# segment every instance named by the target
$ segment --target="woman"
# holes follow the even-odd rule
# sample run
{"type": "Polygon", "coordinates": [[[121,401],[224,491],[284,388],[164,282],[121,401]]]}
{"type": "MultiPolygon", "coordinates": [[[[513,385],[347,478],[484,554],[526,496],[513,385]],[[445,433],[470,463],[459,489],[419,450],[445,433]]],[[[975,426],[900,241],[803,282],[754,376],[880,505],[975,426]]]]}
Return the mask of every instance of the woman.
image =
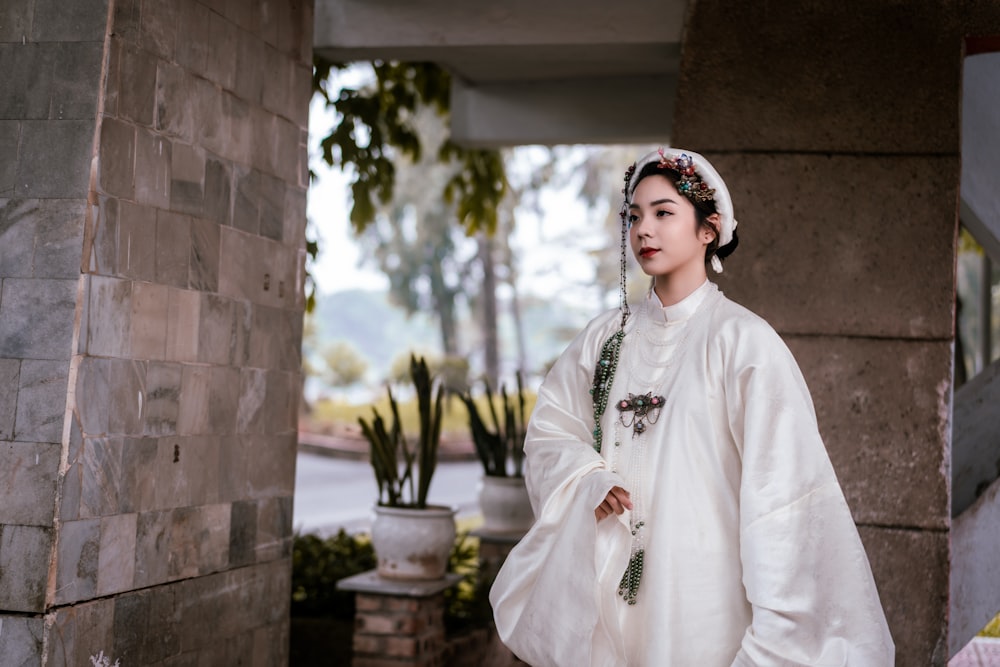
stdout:
{"type": "Polygon", "coordinates": [[[706,264],[721,272],[721,260],[737,247],[736,224],[727,187],[711,165],[697,153],[662,149],[644,156],[626,172],[622,216],[622,306],[593,320],[557,361],[542,385],[526,436],[527,481],[537,519],[534,527],[509,555],[490,593],[501,640],[533,667],[821,665],[892,666],[894,650],[863,547],[819,434],[810,395],[792,355],[768,323],[728,299],[707,278],[706,264]],[[648,298],[632,313],[625,299],[624,269],[626,238],[643,271],[654,278],[648,298]]]}

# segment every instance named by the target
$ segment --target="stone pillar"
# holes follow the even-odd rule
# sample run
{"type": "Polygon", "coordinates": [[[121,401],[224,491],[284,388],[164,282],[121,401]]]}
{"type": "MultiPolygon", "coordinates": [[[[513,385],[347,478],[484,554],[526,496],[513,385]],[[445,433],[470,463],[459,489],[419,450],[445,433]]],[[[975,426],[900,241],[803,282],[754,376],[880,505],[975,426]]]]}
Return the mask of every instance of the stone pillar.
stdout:
{"type": "Polygon", "coordinates": [[[952,3],[850,5],[833,2],[730,3],[698,0],[689,15],[672,143],[708,154],[728,182],[734,201],[742,243],[718,282],[725,293],[765,317],[785,338],[800,364],[814,397],[821,430],[867,549],[897,648],[897,665],[943,665],[947,658],[947,638],[950,506],[949,465],[952,352],[955,293],[954,261],[958,203],[962,36],[959,15],[952,3]]]}
{"type": "Polygon", "coordinates": [[[0,12],[0,325],[0,652],[18,664],[81,665],[100,653],[125,665],[177,660],[216,664],[283,664],[287,659],[291,524],[299,377],[306,186],[306,128],[311,79],[312,2],[98,0],[6,2],[0,12]]]}
{"type": "Polygon", "coordinates": [[[353,667],[439,667],[444,665],[443,658],[446,650],[444,620],[444,592],[460,580],[460,575],[450,574],[439,580],[425,581],[395,581],[381,578],[373,570],[338,581],[337,586],[340,590],[356,591],[356,620],[353,641],[353,667]]]}

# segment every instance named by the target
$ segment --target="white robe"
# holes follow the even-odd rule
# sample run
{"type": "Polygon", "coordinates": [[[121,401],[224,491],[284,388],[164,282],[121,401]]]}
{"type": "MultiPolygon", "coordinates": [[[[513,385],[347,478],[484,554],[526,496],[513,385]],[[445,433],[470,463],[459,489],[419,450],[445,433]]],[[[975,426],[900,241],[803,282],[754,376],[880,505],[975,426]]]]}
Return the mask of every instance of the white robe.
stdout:
{"type": "Polygon", "coordinates": [[[880,667],[894,664],[894,648],[863,547],[819,434],[810,395],[792,355],[773,329],[757,316],[726,298],[708,281],[685,300],[664,309],[652,295],[643,334],[636,334],[636,314],[630,319],[604,418],[602,453],[593,448],[594,417],[590,389],[602,345],[619,328],[620,312],[612,310],[594,319],[560,357],[541,386],[526,436],[527,482],[537,522],[506,559],[490,593],[499,637],[523,660],[535,667],[703,667],[805,665],[880,667]],[[627,396],[638,343],[647,358],[658,351],[646,341],[650,337],[677,343],[658,348],[659,361],[674,356],[660,392],[667,399],[656,423],[648,426],[639,492],[646,507],[645,564],[636,605],[628,606],[616,592],[630,554],[629,513],[595,522],[594,510],[613,486],[630,486],[611,466],[625,472],[638,438],[617,422],[616,402],[627,396]]]}

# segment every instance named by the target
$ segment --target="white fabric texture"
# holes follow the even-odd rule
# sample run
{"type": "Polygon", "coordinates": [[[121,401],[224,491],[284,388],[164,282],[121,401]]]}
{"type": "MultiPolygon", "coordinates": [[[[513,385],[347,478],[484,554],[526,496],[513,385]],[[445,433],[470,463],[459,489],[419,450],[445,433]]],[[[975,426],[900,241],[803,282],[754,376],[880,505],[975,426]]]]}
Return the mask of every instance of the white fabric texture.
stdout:
{"type": "Polygon", "coordinates": [[[632,667],[823,666],[880,667],[894,664],[894,648],[863,547],[819,434],[810,395],[794,359],[775,331],[756,315],[727,299],[708,281],[681,303],[665,308],[651,295],[644,317],[630,318],[603,422],[603,452],[593,450],[593,412],[590,389],[602,344],[618,329],[619,311],[609,311],[592,321],[559,358],[541,386],[526,439],[527,480],[537,523],[507,557],[490,593],[499,637],[523,660],[534,667],[632,667]],[[595,522],[594,509],[615,484],[626,488],[645,505],[645,565],[636,605],[626,605],[616,591],[630,551],[629,513],[595,522]],[[664,408],[657,421],[647,427],[642,465],[629,468],[630,457],[643,440],[619,424],[616,403],[632,392],[647,392],[638,378],[645,374],[663,377],[664,408]],[[652,359],[667,368],[653,372],[635,362],[652,359]]]}

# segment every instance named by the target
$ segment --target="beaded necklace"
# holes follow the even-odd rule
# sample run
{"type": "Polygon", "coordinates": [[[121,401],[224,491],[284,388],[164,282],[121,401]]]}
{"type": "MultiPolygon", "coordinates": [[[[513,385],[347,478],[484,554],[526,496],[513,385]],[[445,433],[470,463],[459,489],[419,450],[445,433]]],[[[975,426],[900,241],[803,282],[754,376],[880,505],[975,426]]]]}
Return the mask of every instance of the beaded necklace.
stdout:
{"type": "MultiPolygon", "coordinates": [[[[657,423],[666,398],[657,393],[676,382],[676,360],[684,358],[688,338],[698,322],[710,312],[721,293],[712,286],[713,292],[706,295],[693,314],[678,326],[673,336],[650,336],[651,325],[648,301],[639,312],[634,329],[630,333],[635,343],[625,349],[628,373],[626,397],[615,402],[620,416],[614,422],[614,446],[608,457],[611,470],[617,473],[625,429],[632,429],[631,450],[626,471],[622,471],[633,503],[630,519],[631,542],[629,563],[619,583],[618,594],[630,605],[635,605],[644,564],[647,517],[645,504],[647,432],[648,426],[657,423]],[[654,376],[642,375],[643,369],[654,369],[654,376]],[[654,351],[652,357],[647,353],[649,349],[654,351]]],[[[607,405],[615,370],[622,354],[623,331],[619,330],[604,344],[595,375],[595,388],[602,402],[601,415],[607,405]]],[[[600,451],[601,426],[595,397],[595,450],[600,451]]]]}

